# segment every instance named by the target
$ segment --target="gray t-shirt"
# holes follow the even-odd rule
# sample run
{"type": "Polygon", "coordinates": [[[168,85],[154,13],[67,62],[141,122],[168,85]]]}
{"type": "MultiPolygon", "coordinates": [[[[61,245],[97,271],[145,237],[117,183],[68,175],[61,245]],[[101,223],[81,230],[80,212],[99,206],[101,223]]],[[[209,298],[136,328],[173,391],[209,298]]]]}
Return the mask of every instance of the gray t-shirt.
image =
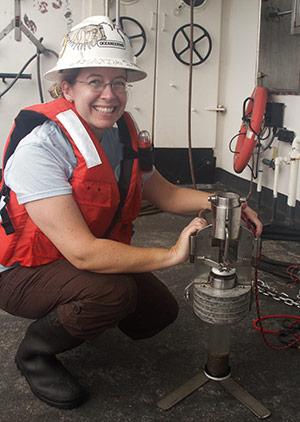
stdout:
{"type": "MultiPolygon", "coordinates": [[[[33,129],[31,133],[24,137],[17,147],[14,153],[7,162],[4,172],[4,179],[7,186],[16,194],[18,202],[22,204],[36,200],[66,194],[72,194],[72,187],[70,183],[74,169],[77,165],[77,161],[71,143],[56,123],[52,121],[46,121],[41,125],[33,129]]],[[[120,173],[120,165],[123,158],[123,145],[120,141],[117,128],[114,127],[106,130],[101,140],[101,144],[113,170],[118,182],[120,173]]],[[[143,176],[143,183],[150,177],[152,173],[148,173],[143,176]]],[[[0,265],[0,272],[8,268],[0,265]]]]}

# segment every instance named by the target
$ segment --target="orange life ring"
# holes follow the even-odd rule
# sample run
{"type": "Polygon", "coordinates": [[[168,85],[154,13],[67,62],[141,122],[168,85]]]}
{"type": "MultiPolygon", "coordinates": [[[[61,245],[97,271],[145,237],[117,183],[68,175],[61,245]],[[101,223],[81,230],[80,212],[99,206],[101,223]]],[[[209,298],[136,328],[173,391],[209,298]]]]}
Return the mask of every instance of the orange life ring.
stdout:
{"type": "Polygon", "coordinates": [[[243,171],[249,161],[257,142],[257,136],[260,131],[264,115],[267,102],[268,91],[267,88],[261,87],[256,87],[253,92],[246,108],[245,115],[250,117],[250,124],[246,124],[243,122],[241,126],[234,154],[234,168],[235,172],[240,173],[243,171]]]}

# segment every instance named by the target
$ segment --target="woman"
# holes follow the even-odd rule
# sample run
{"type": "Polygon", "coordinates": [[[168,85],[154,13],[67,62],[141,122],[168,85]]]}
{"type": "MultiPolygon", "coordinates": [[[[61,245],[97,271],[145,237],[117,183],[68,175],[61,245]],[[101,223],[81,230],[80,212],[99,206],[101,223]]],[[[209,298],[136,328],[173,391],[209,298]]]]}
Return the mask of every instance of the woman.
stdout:
{"type": "MultiPolygon", "coordinates": [[[[36,396],[48,404],[60,408],[74,408],[86,400],[87,394],[56,357],[57,353],[69,350],[98,335],[108,328],[117,326],[131,338],[138,339],[153,336],[175,320],[178,312],[177,302],[169,291],[151,272],[185,262],[189,256],[189,236],[206,225],[205,219],[195,218],[182,231],[176,243],[169,249],[132,247],[130,243],[132,223],[139,213],[141,196],[166,212],[195,216],[202,209],[210,208],[207,193],[173,186],[155,170],[144,175],[140,168],[135,134],[125,141],[122,136],[128,83],[143,79],[146,75],[134,62],[128,38],[108,17],[90,17],[78,25],[67,35],[57,65],[44,76],[56,82],[54,91],[62,97],[47,104],[35,105],[20,112],[8,140],[4,161],[4,180],[2,194],[8,205],[2,209],[2,226],[0,244],[1,284],[0,307],[12,314],[36,320],[29,327],[16,355],[16,363],[36,396]],[[120,129],[113,127],[117,121],[120,129]]],[[[258,236],[262,228],[255,212],[246,207],[245,212],[256,225],[258,236]]],[[[126,115],[125,126],[131,125],[126,115]]]]}

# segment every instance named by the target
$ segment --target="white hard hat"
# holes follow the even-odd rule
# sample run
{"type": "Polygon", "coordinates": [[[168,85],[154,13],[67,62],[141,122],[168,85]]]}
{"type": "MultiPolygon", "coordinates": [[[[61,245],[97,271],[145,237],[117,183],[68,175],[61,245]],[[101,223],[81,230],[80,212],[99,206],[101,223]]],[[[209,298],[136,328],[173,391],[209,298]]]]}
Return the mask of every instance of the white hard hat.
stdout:
{"type": "Polygon", "coordinates": [[[127,79],[129,83],[143,79],[147,76],[146,72],[136,65],[129,39],[120,27],[116,26],[108,16],[93,16],[84,20],[73,28],[64,38],[62,49],[57,62],[56,66],[45,73],[44,77],[49,80],[56,82],[59,80],[59,76],[62,71],[66,69],[70,69],[92,67],[104,67],[121,68],[127,70],[127,79]]]}

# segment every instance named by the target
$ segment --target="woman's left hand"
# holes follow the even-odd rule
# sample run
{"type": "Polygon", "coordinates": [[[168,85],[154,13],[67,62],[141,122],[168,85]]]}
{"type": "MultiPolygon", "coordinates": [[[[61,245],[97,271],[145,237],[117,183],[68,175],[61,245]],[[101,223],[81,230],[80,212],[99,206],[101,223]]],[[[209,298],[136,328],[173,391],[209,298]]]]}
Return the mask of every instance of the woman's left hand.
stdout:
{"type": "Polygon", "coordinates": [[[263,227],[263,225],[260,220],[259,221],[258,215],[253,209],[247,206],[244,206],[246,207],[242,209],[242,211],[246,218],[250,220],[255,226],[256,230],[256,235],[257,237],[261,235],[263,227]]]}

